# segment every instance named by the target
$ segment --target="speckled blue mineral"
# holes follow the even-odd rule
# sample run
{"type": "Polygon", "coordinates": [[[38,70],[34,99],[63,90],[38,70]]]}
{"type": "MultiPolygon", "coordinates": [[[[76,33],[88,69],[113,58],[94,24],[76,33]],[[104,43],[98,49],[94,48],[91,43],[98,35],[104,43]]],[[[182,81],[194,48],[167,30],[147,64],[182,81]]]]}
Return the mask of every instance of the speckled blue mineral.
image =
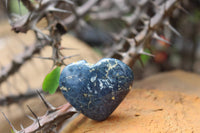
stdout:
{"type": "Polygon", "coordinates": [[[104,58],[97,63],[93,65],[88,63],[84,60],[74,63],[70,64],[64,68],[61,74],[59,82],[61,90],[66,99],[70,102],[71,105],[86,116],[94,120],[101,121],[107,119],[110,114],[114,111],[128,93],[134,79],[132,70],[128,66],[122,62],[116,59],[110,58],[104,58]]]}

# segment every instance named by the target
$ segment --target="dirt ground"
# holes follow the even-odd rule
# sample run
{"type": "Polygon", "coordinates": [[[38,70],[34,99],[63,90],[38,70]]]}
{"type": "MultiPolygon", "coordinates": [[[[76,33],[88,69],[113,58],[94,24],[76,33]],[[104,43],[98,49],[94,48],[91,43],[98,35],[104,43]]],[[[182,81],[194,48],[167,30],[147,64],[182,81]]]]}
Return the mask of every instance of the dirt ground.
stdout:
{"type": "MultiPolygon", "coordinates": [[[[108,119],[102,122],[97,122],[89,119],[81,115],[64,127],[62,133],[152,133],[200,133],[200,97],[200,76],[195,74],[189,73],[178,70],[175,71],[163,73],[148,77],[143,80],[134,83],[133,88],[126,98],[108,119]]],[[[1,24],[0,37],[0,63],[4,66],[17,54],[23,50],[23,46],[19,44],[21,39],[26,45],[30,45],[33,41],[32,32],[27,35],[16,35],[10,32],[10,27],[5,24],[1,24]]],[[[25,114],[30,114],[30,113],[25,105],[30,105],[32,109],[38,115],[43,115],[46,109],[40,100],[36,97],[21,103],[20,105],[16,104],[6,107],[4,106],[0,107],[0,111],[3,111],[8,117],[18,130],[21,123],[25,127],[31,124],[31,120],[25,117],[25,114]]],[[[45,75],[50,71],[52,62],[46,62],[34,59],[26,64],[20,69],[20,73],[24,75],[32,88],[39,88],[45,75]]],[[[101,58],[90,48],[80,41],[70,36],[63,36],[63,45],[72,48],[77,48],[78,50],[65,52],[66,55],[77,54],[79,52],[80,56],[67,61],[67,63],[78,60],[85,59],[93,64],[101,58]]],[[[0,97],[10,94],[23,93],[27,91],[27,83],[17,74],[7,80],[16,86],[13,86],[5,83],[1,85],[0,97]],[[14,90],[18,87],[19,91],[14,90]]],[[[57,106],[64,104],[66,101],[61,94],[58,93],[53,95],[48,96],[47,100],[54,105],[57,106]]],[[[5,133],[9,132],[9,126],[5,119],[0,114],[0,132],[5,133]]],[[[41,55],[45,57],[51,55],[51,49],[47,47],[42,53],[41,55]]]]}

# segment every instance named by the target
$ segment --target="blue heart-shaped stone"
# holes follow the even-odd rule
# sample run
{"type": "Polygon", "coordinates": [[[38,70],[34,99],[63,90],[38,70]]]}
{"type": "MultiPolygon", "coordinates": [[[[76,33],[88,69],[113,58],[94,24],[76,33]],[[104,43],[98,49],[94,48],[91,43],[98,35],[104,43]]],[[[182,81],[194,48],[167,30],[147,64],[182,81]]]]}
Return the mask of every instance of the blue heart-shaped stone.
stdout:
{"type": "Polygon", "coordinates": [[[121,102],[127,94],[132,83],[133,79],[133,73],[131,69],[127,65],[120,61],[116,59],[110,58],[104,58],[94,65],[88,63],[84,60],[74,63],[70,64],[64,68],[61,74],[59,82],[61,90],[66,99],[70,102],[71,105],[86,116],[92,119],[99,121],[105,120],[116,108],[121,102]]]}

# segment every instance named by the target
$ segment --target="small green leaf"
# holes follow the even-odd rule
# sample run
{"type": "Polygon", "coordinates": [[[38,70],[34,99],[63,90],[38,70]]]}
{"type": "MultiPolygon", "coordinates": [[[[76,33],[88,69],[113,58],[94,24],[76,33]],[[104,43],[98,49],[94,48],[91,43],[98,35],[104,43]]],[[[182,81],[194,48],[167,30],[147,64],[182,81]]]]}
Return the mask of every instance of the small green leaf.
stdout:
{"type": "Polygon", "coordinates": [[[27,13],[28,13],[28,12],[27,8],[23,5],[21,1],[12,0],[8,2],[10,2],[10,9],[12,13],[24,15],[27,13]]]}
{"type": "Polygon", "coordinates": [[[11,132],[11,133],[15,133],[12,128],[11,130],[10,128],[11,132]]]}
{"type": "Polygon", "coordinates": [[[54,94],[55,93],[57,88],[59,85],[60,71],[61,68],[60,67],[56,67],[56,68],[46,75],[45,79],[44,79],[42,87],[43,89],[43,91],[48,92],[51,94],[54,94]]]}
{"type": "MultiPolygon", "coordinates": [[[[148,62],[151,57],[146,55],[141,54],[143,55],[139,56],[141,57],[142,61],[144,64],[144,65],[148,63],[148,62]]],[[[150,53],[150,50],[146,49],[145,48],[145,52],[150,53]]]]}

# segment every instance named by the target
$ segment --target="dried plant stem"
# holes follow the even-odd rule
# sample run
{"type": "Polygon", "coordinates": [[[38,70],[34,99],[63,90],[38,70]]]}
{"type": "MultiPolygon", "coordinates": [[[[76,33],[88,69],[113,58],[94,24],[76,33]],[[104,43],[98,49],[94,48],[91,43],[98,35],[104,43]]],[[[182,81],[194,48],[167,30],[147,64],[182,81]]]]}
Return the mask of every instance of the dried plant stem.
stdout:
{"type": "MultiPolygon", "coordinates": [[[[116,54],[120,54],[122,57],[122,61],[132,67],[135,62],[139,57],[142,54],[148,54],[144,52],[145,46],[151,42],[149,42],[156,34],[156,32],[161,25],[163,25],[163,23],[165,20],[172,12],[176,7],[176,4],[181,0],[169,0],[171,1],[167,1],[160,7],[160,11],[155,14],[149,21],[149,22],[145,24],[145,26],[142,31],[141,31],[130,41],[129,39],[130,47],[126,52],[117,52],[121,50],[119,49],[118,51],[114,51],[113,55],[109,55],[113,58],[116,54]]],[[[123,46],[126,42],[127,41],[122,41],[124,42],[121,42],[122,47],[120,48],[123,48],[123,46]]]]}
{"type": "Polygon", "coordinates": [[[29,46],[25,49],[23,53],[20,54],[13,59],[11,63],[6,66],[4,66],[0,72],[0,84],[8,79],[8,77],[14,74],[22,67],[24,63],[32,58],[34,54],[37,54],[41,52],[44,47],[44,46],[48,45],[43,41],[39,42],[37,42],[34,44],[29,46]]]}
{"type": "MultiPolygon", "coordinates": [[[[28,89],[32,91],[29,91],[24,94],[11,95],[3,97],[4,98],[0,98],[0,106],[8,106],[14,103],[18,103],[25,100],[32,98],[37,96],[38,94],[39,93],[35,92],[35,89],[28,89]]],[[[41,93],[42,91],[43,90],[38,91],[41,93]]]]}

